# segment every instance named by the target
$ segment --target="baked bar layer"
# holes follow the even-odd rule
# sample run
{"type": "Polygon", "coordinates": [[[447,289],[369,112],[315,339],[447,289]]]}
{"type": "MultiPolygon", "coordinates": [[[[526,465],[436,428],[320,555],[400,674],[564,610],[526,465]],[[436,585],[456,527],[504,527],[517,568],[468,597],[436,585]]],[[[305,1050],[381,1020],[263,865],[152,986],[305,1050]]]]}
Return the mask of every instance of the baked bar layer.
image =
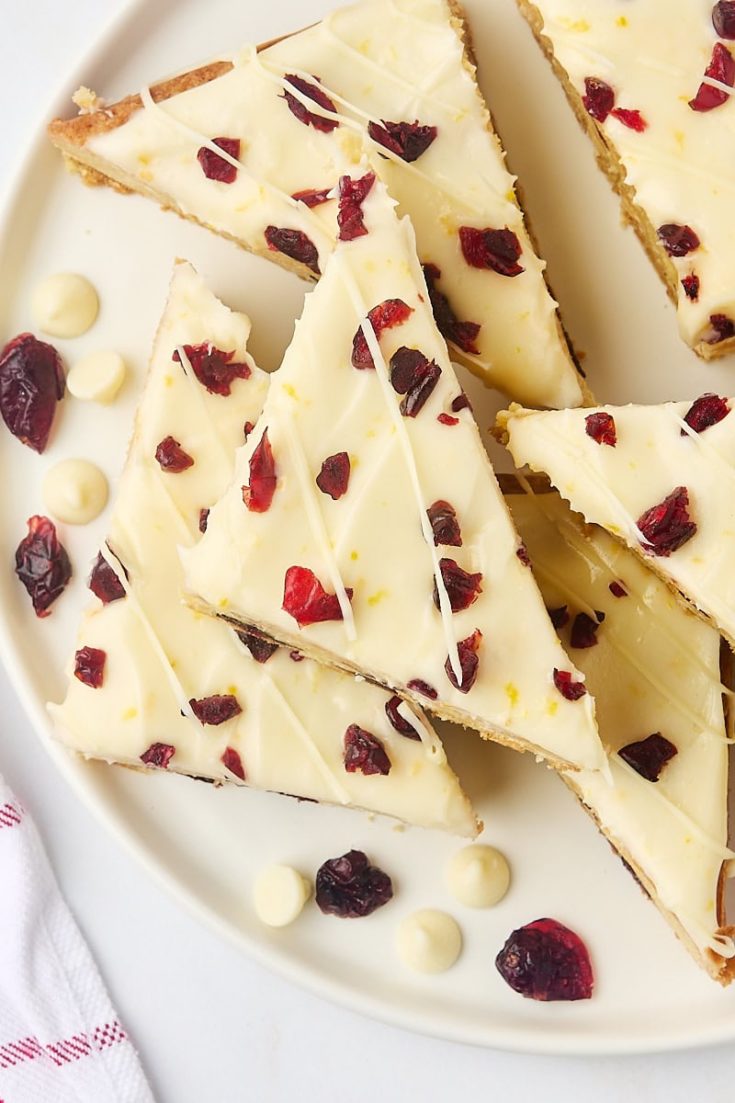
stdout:
{"type": "Polygon", "coordinates": [[[337,245],[321,280],[309,297],[256,429],[238,456],[234,482],[211,512],[205,537],[184,555],[188,589],[210,613],[250,624],[323,660],[397,688],[431,711],[520,749],[529,749],[558,765],[599,769],[606,764],[594,723],[594,705],[555,636],[470,411],[433,318],[409,219],[398,219],[384,187],[367,173],[343,187],[342,209],[350,211],[349,192],[367,191],[359,210],[365,233],[337,245]],[[323,467],[342,456],[342,481],[324,483],[323,467]]]}
{"type": "Polygon", "coordinates": [[[660,0],[516,0],[562,83],[579,121],[594,141],[599,162],[621,197],[625,218],[633,225],[675,304],[681,336],[701,356],[707,359],[735,350],[735,209],[732,166],[735,155],[735,100],[729,88],[735,77],[735,53],[732,42],[718,39],[712,20],[713,0],[688,0],[677,4],[660,0]]]}
{"type": "Polygon", "coordinates": [[[141,193],[310,278],[322,271],[336,236],[336,203],[330,199],[310,207],[293,195],[327,191],[366,154],[415,225],[422,263],[432,266],[438,317],[456,355],[485,381],[530,406],[578,406],[585,396],[538,259],[526,229],[502,148],[478,88],[461,12],[443,0],[367,0],[337,11],[317,25],[258,51],[252,48],[153,87],[149,93],[50,126],[51,139],[90,183],[111,182],[141,193]],[[231,183],[207,177],[196,156],[206,143],[221,137],[240,143],[220,165],[237,172],[231,183]],[[489,262],[474,266],[465,259],[460,241],[461,228],[492,231],[495,251],[489,262]],[[314,250],[309,258],[291,239],[280,252],[268,227],[303,234],[314,250]]]}
{"type": "Polygon", "coordinates": [[[51,707],[60,740],[83,755],[132,766],[166,765],[169,770],[392,815],[412,824],[442,828],[463,835],[476,835],[477,822],[431,726],[421,713],[404,703],[399,708],[414,730],[411,739],[395,730],[385,710],[391,695],[377,687],[280,649],[252,650],[225,624],[195,613],[181,603],[179,548],[193,544],[199,535],[202,514],[228,485],[244,424],[258,419],[270,378],[255,366],[245,350],[251,323],[242,315],[231,312],[211,294],[189,264],[176,265],[168,304],[156,338],[148,381],[138,410],[135,433],[110,520],[109,547],[102,550],[126,595],[104,605],[96,599],[82,619],[77,646],[101,649],[106,655],[102,685],[95,689],[74,677],[72,659],[65,701],[51,707]],[[389,763],[388,773],[348,772],[345,766],[346,732],[354,724],[378,740],[389,763]],[[222,393],[214,393],[201,383],[196,367],[208,345],[232,354],[229,363],[242,366],[230,381],[214,381],[222,393]],[[201,723],[195,705],[215,695],[234,698],[241,712],[222,723],[201,723]],[[184,471],[163,470],[155,457],[159,443],[172,436],[194,462],[184,471]]]}
{"type": "Polygon", "coordinates": [[[527,547],[546,605],[556,611],[560,639],[570,650],[596,698],[600,733],[609,758],[611,783],[599,774],[581,771],[563,776],[698,962],[720,983],[730,983],[735,967],[732,928],[727,926],[724,902],[728,832],[728,744],[720,672],[720,638],[717,631],[680,606],[665,584],[655,578],[637,558],[597,526],[588,526],[554,493],[525,493],[520,488],[505,497],[527,547]],[[676,749],[655,783],[640,774],[619,755],[620,750],[657,732],[676,749]],[[574,633],[581,616],[598,626],[584,640],[574,633]],[[589,646],[572,647],[575,639],[589,646]]]}

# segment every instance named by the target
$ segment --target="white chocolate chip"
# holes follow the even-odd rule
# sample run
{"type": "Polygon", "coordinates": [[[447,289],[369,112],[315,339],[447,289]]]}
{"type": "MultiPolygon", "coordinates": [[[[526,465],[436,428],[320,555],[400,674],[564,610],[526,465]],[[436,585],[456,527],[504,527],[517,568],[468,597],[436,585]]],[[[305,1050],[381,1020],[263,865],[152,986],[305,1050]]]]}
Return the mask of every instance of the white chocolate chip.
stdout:
{"type": "Polygon", "coordinates": [[[482,845],[472,845],[460,850],[452,859],[447,868],[446,877],[449,890],[458,901],[468,907],[479,908],[491,907],[498,903],[507,893],[510,882],[510,871],[508,863],[503,854],[493,847],[482,845]]]}
{"type": "Polygon", "coordinates": [[[55,337],[68,338],[79,336],[88,330],[97,318],[100,303],[95,289],[85,277],[74,273],[58,273],[47,278],[37,285],[31,297],[31,310],[36,323],[43,332],[55,337]]]}
{"type": "Polygon", "coordinates": [[[66,523],[79,525],[88,523],[96,518],[102,511],[107,503],[108,493],[108,485],[106,477],[96,465],[84,460],[68,459],[58,463],[47,471],[43,481],[42,494],[46,509],[56,518],[66,523]]]}
{"type": "Polygon", "coordinates": [[[272,927],[284,927],[297,919],[311,893],[311,887],[308,881],[296,870],[288,866],[276,864],[266,868],[259,873],[256,879],[254,889],[254,904],[256,913],[261,922],[272,927]]]}
{"type": "Polygon", "coordinates": [[[124,380],[126,369],[124,360],[117,352],[102,351],[89,354],[74,364],[67,376],[67,386],[69,391],[75,398],[85,401],[92,401],[107,405],[114,400],[124,380]]]}
{"type": "Polygon", "coordinates": [[[432,909],[423,909],[404,918],[398,927],[397,936],[397,947],[399,956],[403,963],[415,971],[427,973],[437,973],[446,971],[455,963],[462,949],[462,936],[459,926],[451,916],[441,911],[432,909]]]}

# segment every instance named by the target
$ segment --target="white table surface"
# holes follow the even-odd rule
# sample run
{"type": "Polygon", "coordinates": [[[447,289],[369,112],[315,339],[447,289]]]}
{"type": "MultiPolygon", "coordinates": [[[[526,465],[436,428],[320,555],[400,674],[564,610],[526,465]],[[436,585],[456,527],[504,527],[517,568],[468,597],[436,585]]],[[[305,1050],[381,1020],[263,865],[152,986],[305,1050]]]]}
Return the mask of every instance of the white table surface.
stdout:
{"type": "MultiPolygon", "coordinates": [[[[100,828],[58,774],[29,727],[4,672],[0,668],[0,768],[35,817],[65,895],[94,952],[122,1018],[137,1043],[158,1103],[267,1103],[298,1098],[309,1103],[391,1103],[415,1098],[423,1103],[466,1097],[551,1103],[588,1098],[598,1103],[622,1100],[676,1103],[706,1098],[713,1103],[731,1098],[735,1056],[729,1048],[626,1059],[552,1059],[479,1050],[416,1036],[345,1012],[267,973],[184,914],[100,828]]],[[[126,0],[2,0],[2,61],[0,73],[0,194],[4,188],[31,129],[43,118],[46,103],[73,63],[126,0]]]]}

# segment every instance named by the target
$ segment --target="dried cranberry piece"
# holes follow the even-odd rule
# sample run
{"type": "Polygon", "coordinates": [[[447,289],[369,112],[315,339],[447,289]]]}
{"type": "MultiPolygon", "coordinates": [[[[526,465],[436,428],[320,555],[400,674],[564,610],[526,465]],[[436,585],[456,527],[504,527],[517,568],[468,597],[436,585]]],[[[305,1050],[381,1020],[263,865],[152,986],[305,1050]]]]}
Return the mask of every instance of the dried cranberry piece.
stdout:
{"type": "Polygon", "coordinates": [[[437,415],[437,421],[442,424],[449,427],[455,426],[460,423],[457,417],[442,412],[437,415]]]}
{"type": "Polygon", "coordinates": [[[585,684],[580,681],[574,681],[571,672],[559,670],[554,667],[553,674],[553,680],[556,687],[564,698],[570,701],[576,701],[583,697],[587,692],[585,684]]]}
{"type": "Polygon", "coordinates": [[[305,657],[302,653],[297,650],[291,650],[289,653],[289,657],[292,661],[297,662],[302,662],[305,657]]]}
{"type": "Polygon", "coordinates": [[[279,645],[263,637],[256,633],[242,629],[236,631],[237,636],[250,653],[254,660],[260,664],[265,664],[278,649],[279,645]]]}
{"type": "Polygon", "coordinates": [[[579,649],[585,649],[598,645],[597,634],[599,626],[598,622],[583,612],[576,615],[572,627],[570,637],[570,644],[572,648],[579,649]]]}
{"type": "Polygon", "coordinates": [[[338,500],[347,492],[351,471],[350,460],[347,452],[341,452],[325,458],[315,481],[320,490],[334,500],[338,500]]]}
{"type": "Polygon", "coordinates": [[[472,409],[472,407],[469,399],[465,393],[461,392],[451,403],[451,408],[455,413],[465,408],[472,409]]]}
{"type": "Polygon", "coordinates": [[[391,383],[396,392],[405,396],[400,405],[401,412],[404,416],[413,417],[417,416],[434,390],[441,374],[441,368],[433,361],[429,361],[419,350],[401,346],[390,359],[390,375],[391,383]]]}
{"type": "MultiPolygon", "coordinates": [[[[339,127],[339,122],[309,111],[304,104],[291,93],[285,90],[284,96],[289,108],[294,116],[305,125],[309,125],[321,132],[328,133],[339,127]]],[[[286,74],[283,80],[330,113],[337,114],[336,106],[319,85],[310,82],[301,77],[294,74],[286,74]]]]}
{"type": "Polygon", "coordinates": [[[395,154],[408,163],[416,161],[431,145],[437,136],[438,130],[436,126],[422,125],[417,120],[412,123],[404,121],[396,122],[381,120],[382,125],[371,121],[368,126],[368,134],[374,141],[395,154]]]}
{"type": "MultiPolygon", "coordinates": [[[[405,322],[413,311],[402,299],[387,299],[370,310],[367,317],[378,341],[383,331],[405,322]]],[[[376,368],[361,326],[359,327],[353,339],[351,362],[354,367],[360,370],[376,368]]]]}
{"type": "Polygon", "coordinates": [[[48,617],[50,607],[63,591],[68,583],[72,573],[70,561],[67,552],[59,540],[53,522],[45,516],[34,515],[28,521],[28,534],[19,544],[15,553],[15,572],[31,598],[35,613],[40,618],[48,617]]]}
{"type": "Polygon", "coordinates": [[[671,223],[662,225],[658,228],[657,235],[669,256],[678,257],[683,257],[699,248],[701,243],[699,238],[695,231],[687,225],[671,223]]]}
{"type": "Polygon", "coordinates": [[[311,240],[303,231],[269,225],[264,232],[264,236],[269,249],[283,254],[307,267],[317,275],[321,275],[319,265],[317,248],[311,240]]]}
{"type": "Polygon", "coordinates": [[[388,775],[391,768],[391,763],[383,745],[375,735],[356,724],[351,724],[346,730],[344,738],[344,767],[348,773],[360,772],[364,775],[388,775]]]}
{"type": "Polygon", "coordinates": [[[431,685],[420,679],[411,679],[407,684],[408,689],[421,694],[432,700],[436,700],[438,697],[438,693],[431,685]]]}
{"type": "Polygon", "coordinates": [[[453,687],[464,694],[468,693],[475,683],[479,667],[479,658],[477,653],[483,637],[482,632],[476,628],[471,635],[457,644],[461,670],[461,683],[457,679],[449,658],[445,661],[445,671],[453,687]]]}
{"type": "MultiPolygon", "coordinates": [[[[685,415],[683,419],[691,429],[698,433],[702,432],[724,419],[730,413],[730,407],[727,399],[712,393],[707,393],[695,400],[685,415]]],[[[681,435],[686,435],[685,431],[681,429],[681,435]]]]}
{"type": "Polygon", "coordinates": [[[565,626],[569,620],[569,614],[567,605],[561,605],[563,606],[552,608],[547,608],[547,612],[554,628],[559,629],[565,626]]]}
{"type": "Polygon", "coordinates": [[[216,694],[204,698],[196,699],[190,699],[189,704],[195,716],[202,725],[217,726],[232,719],[243,711],[234,694],[216,694]]]}
{"type": "Polygon", "coordinates": [[[700,279],[694,272],[681,279],[682,286],[688,299],[694,302],[698,301],[700,288],[700,279]]]}
{"type": "Polygon", "coordinates": [[[175,752],[175,748],[173,745],[158,742],[151,744],[151,746],[140,756],[140,760],[147,765],[166,769],[175,752]]]}
{"type": "Polygon", "coordinates": [[[198,526],[200,533],[204,534],[207,530],[210,508],[202,508],[199,512],[198,526]]]}
{"type": "Polygon", "coordinates": [[[292,194],[293,199],[302,203],[311,209],[321,205],[329,200],[332,188],[325,188],[323,189],[306,189],[292,194]]]}
{"type": "Polygon", "coordinates": [[[242,781],[246,781],[246,774],[242,762],[241,757],[237,750],[228,746],[221,756],[221,760],[227,770],[228,770],[242,781]]]}
{"type": "Polygon", "coordinates": [[[719,37],[730,40],[735,39],[735,0],[719,0],[714,5],[712,12],[712,20],[715,31],[719,37]]]}
{"type": "Polygon", "coordinates": [[[630,129],[640,133],[647,129],[648,123],[637,109],[614,108],[610,113],[614,118],[630,129]]]}
{"type": "Polygon", "coordinates": [[[39,454],[45,450],[53,423],[57,402],[64,397],[65,381],[61,358],[54,347],[38,340],[30,333],[22,333],[7,344],[0,355],[0,411],[7,427],[14,436],[39,454]]]}
{"type": "Polygon", "coordinates": [[[169,435],[162,440],[158,445],[155,452],[155,458],[163,471],[173,474],[181,473],[194,465],[194,459],[181,446],[179,441],[169,435]]]}
{"type": "Polygon", "coordinates": [[[464,352],[477,355],[479,351],[475,343],[481,328],[480,324],[458,320],[447,296],[436,287],[436,281],[441,277],[441,271],[433,262],[422,265],[433,313],[437,327],[444,338],[451,342],[464,352]]]}
{"type": "Polygon", "coordinates": [[[315,881],[315,897],[317,905],[323,913],[345,918],[365,917],[388,902],[393,896],[392,882],[389,876],[377,867],[371,865],[364,852],[352,850],[339,857],[325,861],[318,869],[315,881]]]}
{"type": "MultiPolygon", "coordinates": [[[[238,168],[206,146],[202,146],[198,151],[197,158],[205,176],[209,179],[229,184],[233,183],[237,179],[238,168]]],[[[212,139],[212,143],[221,149],[235,160],[239,160],[240,154],[240,140],[226,137],[217,137],[212,139]]]]}
{"type": "Polygon", "coordinates": [[[697,524],[691,520],[688,510],[689,498],[687,487],[680,486],[676,488],[661,502],[643,513],[637,522],[637,526],[645,539],[644,550],[656,556],[667,557],[693,537],[697,530],[697,524]]]}
{"type": "Polygon", "coordinates": [[[628,596],[628,592],[620,581],[614,580],[609,585],[608,590],[617,598],[623,598],[628,596]]]}
{"type": "Polygon", "coordinates": [[[709,321],[712,328],[712,336],[707,338],[707,343],[714,344],[727,340],[735,336],[735,322],[725,314],[717,313],[710,316],[709,321]]]}
{"type": "Polygon", "coordinates": [[[346,175],[341,178],[339,184],[339,206],[337,219],[339,230],[338,238],[342,241],[350,241],[358,237],[363,236],[368,232],[363,220],[362,204],[375,183],[375,173],[369,173],[358,179],[354,179],[346,175]]]}
{"type": "Polygon", "coordinates": [[[573,1001],[592,997],[594,978],[587,948],[578,935],[556,920],[542,918],[513,931],[495,960],[496,968],[507,984],[524,997],[540,1001],[573,1001]]]}
{"type": "Polygon", "coordinates": [[[509,229],[475,228],[463,225],[459,231],[461,249],[466,262],[473,267],[491,270],[506,277],[515,277],[523,272],[524,268],[517,263],[522,251],[517,235],[509,229]]]}
{"type": "Polygon", "coordinates": [[[98,598],[105,605],[117,600],[125,598],[126,594],[124,587],[115,571],[106,560],[101,553],[97,554],[88,582],[88,587],[98,598]]]}
{"type": "MultiPolygon", "coordinates": [[[[326,591],[312,570],[301,566],[292,566],[286,571],[282,609],[295,619],[300,628],[316,623],[335,620],[340,621],[344,618],[337,596],[326,591]]],[[[346,588],[347,599],[352,600],[353,592],[352,588],[346,588]]]]}
{"type": "Polygon", "coordinates": [[[642,740],[633,742],[621,748],[618,753],[623,760],[648,781],[657,782],[663,769],[667,764],[678,752],[676,747],[658,731],[642,740]]]}
{"type": "Polygon", "coordinates": [[[428,508],[427,513],[433,534],[435,546],[445,546],[462,547],[461,531],[456,512],[451,504],[444,500],[437,500],[428,508]]]}
{"type": "Polygon", "coordinates": [[[85,646],[76,651],[75,656],[74,676],[83,683],[93,688],[99,688],[103,683],[105,663],[107,656],[105,650],[85,646]]]}
{"type": "MultiPolygon", "coordinates": [[[[718,81],[731,88],[735,83],[735,60],[729,50],[723,44],[718,42],[714,46],[710,62],[705,71],[705,76],[718,81]]],[[[729,93],[721,89],[705,83],[701,83],[695,97],[689,102],[689,106],[696,112],[707,112],[724,104],[730,97],[729,93]]]]}
{"type": "MultiPolygon", "coordinates": [[[[482,581],[483,577],[481,573],[469,573],[465,571],[453,560],[449,558],[441,558],[439,564],[442,578],[453,614],[466,609],[472,605],[482,591],[482,581]]],[[[433,598],[435,606],[440,609],[440,602],[436,578],[434,582],[433,598]]]]}
{"type": "Polygon", "coordinates": [[[243,434],[246,442],[254,427],[254,423],[250,421],[246,421],[243,426],[243,434]]]}
{"type": "Polygon", "coordinates": [[[586,77],[585,82],[585,95],[581,98],[587,113],[600,123],[604,122],[614,106],[615,100],[615,94],[611,86],[601,79],[594,77],[586,77]]]}
{"type": "MultiPolygon", "coordinates": [[[[226,397],[230,395],[234,378],[247,379],[251,377],[251,367],[246,363],[232,362],[236,352],[218,349],[210,343],[203,343],[195,346],[184,345],[183,350],[197,379],[209,393],[226,397]]],[[[171,358],[180,364],[181,359],[177,349],[171,358]]]]}
{"type": "Polygon", "coordinates": [[[599,444],[615,447],[617,442],[615,419],[610,414],[603,412],[599,412],[588,415],[585,419],[585,430],[588,435],[599,444]]]}
{"type": "Polygon", "coordinates": [[[522,564],[527,567],[531,567],[531,560],[527,549],[524,543],[522,541],[517,548],[515,554],[522,564]]]}
{"type": "Polygon", "coordinates": [[[386,703],[384,708],[389,721],[394,729],[400,734],[407,738],[414,740],[420,741],[420,734],[412,724],[404,718],[398,710],[403,701],[398,695],[392,695],[386,703]]]}
{"type": "Polygon", "coordinates": [[[248,485],[242,488],[243,501],[249,511],[260,513],[267,512],[271,505],[276,490],[277,478],[273,452],[268,437],[268,431],[266,427],[250,458],[249,465],[250,480],[248,485]]]}

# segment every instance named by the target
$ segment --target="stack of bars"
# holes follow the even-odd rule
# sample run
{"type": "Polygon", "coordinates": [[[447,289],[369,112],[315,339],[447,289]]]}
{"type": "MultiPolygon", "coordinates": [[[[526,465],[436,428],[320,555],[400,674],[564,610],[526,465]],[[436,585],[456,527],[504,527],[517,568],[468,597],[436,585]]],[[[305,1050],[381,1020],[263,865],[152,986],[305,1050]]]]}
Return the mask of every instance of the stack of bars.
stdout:
{"type": "MultiPolygon", "coordinates": [[[[730,578],[735,427],[730,400],[716,396],[646,410],[598,408],[574,361],[477,84],[466,22],[450,0],[363,0],[301,33],[188,72],[106,107],[85,90],[78,118],[51,124],[51,138],[84,181],[141,193],[316,282],[277,373],[260,372],[246,350],[250,322],[215,299],[189,264],[177,261],[109,531],[89,578],[95,601],[83,618],[65,700],[53,707],[60,739],[81,754],[140,768],[161,768],[373,811],[472,837],[481,827],[430,723],[433,715],[538,758],[559,772],[702,967],[723,984],[733,978],[735,947],[726,919],[729,652],[719,634],[735,643],[735,585],[730,578]],[[496,427],[516,462],[549,477],[495,477],[452,358],[515,401],[496,427]],[[105,656],[92,682],[72,676],[80,654],[105,656]]],[[[633,85],[633,53],[663,0],[525,0],[522,4],[594,133],[636,225],[679,302],[683,334],[704,355],[725,351],[735,313],[718,271],[734,216],[711,209],[719,249],[706,249],[708,201],[695,234],[683,204],[695,185],[684,174],[662,204],[669,172],[659,117],[633,85]],[[605,65],[580,86],[570,24],[585,24],[605,65]]],[[[677,103],[687,120],[674,120],[698,158],[707,141],[708,112],[677,103]]],[[[675,44],[690,57],[701,20],[692,19],[675,44]]]]}

